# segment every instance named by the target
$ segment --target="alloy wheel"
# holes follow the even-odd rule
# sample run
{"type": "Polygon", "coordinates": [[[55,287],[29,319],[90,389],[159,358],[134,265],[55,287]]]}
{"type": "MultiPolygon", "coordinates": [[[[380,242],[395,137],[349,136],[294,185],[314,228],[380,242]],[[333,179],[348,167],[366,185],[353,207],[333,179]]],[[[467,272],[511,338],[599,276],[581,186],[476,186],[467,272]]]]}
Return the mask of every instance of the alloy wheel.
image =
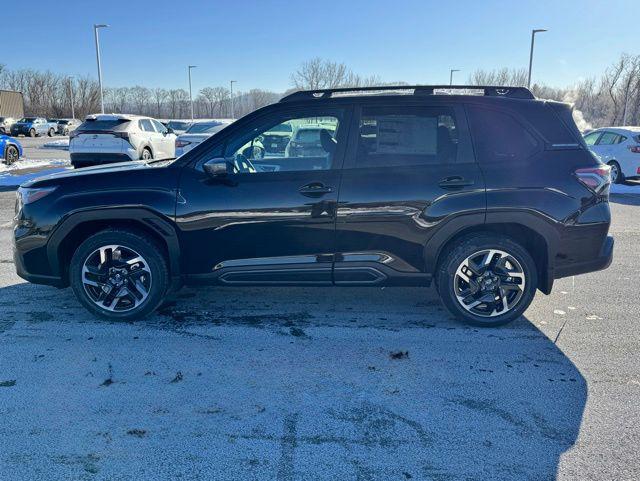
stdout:
{"type": "Polygon", "coordinates": [[[524,271],[519,261],[512,255],[502,250],[494,249],[484,249],[469,256],[460,264],[456,271],[453,286],[455,296],[461,307],[472,314],[482,317],[493,317],[504,314],[512,310],[519,302],[523,296],[526,282],[524,271]]]}
{"type": "Polygon", "coordinates": [[[9,166],[10,165],[14,163],[18,160],[19,157],[19,153],[17,149],[13,146],[9,146],[7,149],[6,154],[6,162],[9,166]]]}
{"type": "Polygon", "coordinates": [[[148,298],[152,282],[152,277],[149,265],[145,259],[134,250],[120,245],[107,245],[95,250],[85,259],[82,270],[82,283],[87,296],[99,307],[107,311],[124,312],[135,309],[148,298]]]}
{"type": "Polygon", "coordinates": [[[611,182],[615,184],[617,181],[619,174],[619,170],[617,164],[613,163],[614,164],[610,164],[610,170],[611,182]]]}

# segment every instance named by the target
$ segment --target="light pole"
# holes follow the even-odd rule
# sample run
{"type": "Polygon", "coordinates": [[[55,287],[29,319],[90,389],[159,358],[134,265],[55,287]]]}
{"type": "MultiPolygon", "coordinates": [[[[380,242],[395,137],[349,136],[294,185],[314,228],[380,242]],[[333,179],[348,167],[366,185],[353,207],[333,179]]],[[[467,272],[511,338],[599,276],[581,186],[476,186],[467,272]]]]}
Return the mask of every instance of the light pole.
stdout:
{"type": "Polygon", "coordinates": [[[548,31],[545,29],[532,29],[531,40],[530,55],[529,64],[528,77],[527,88],[530,88],[531,82],[532,69],[533,55],[534,50],[535,34],[537,33],[544,32],[548,31]]]}
{"type": "Polygon", "coordinates": [[[194,112],[192,96],[192,88],[191,75],[191,71],[192,69],[198,67],[194,65],[188,65],[189,89],[190,106],[191,114],[191,119],[193,122],[194,118],[194,112]]]}
{"type": "Polygon", "coordinates": [[[70,94],[71,110],[71,119],[75,119],[74,101],[73,84],[73,78],[71,75],[68,79],[69,85],[70,94]]]}
{"type": "Polygon", "coordinates": [[[231,119],[233,120],[235,116],[234,113],[234,104],[233,89],[233,85],[236,81],[235,80],[231,80],[230,83],[230,89],[231,109],[231,119]]]}
{"type": "Polygon", "coordinates": [[[454,72],[458,72],[461,70],[457,69],[451,69],[450,72],[450,86],[452,86],[452,84],[453,76],[454,72]]]}
{"type": "Polygon", "coordinates": [[[106,28],[110,26],[106,24],[94,24],[94,31],[97,61],[98,73],[99,87],[100,91],[101,113],[104,113],[103,88],[102,81],[101,60],[100,56],[99,39],[98,30],[101,28],[106,28]]]}

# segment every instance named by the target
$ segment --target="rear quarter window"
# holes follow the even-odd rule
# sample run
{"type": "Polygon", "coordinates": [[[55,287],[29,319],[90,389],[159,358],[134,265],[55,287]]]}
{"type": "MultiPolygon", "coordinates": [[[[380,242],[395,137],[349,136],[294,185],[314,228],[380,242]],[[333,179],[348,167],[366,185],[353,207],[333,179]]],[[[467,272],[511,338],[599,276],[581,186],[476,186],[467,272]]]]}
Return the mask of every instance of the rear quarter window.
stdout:
{"type": "Polygon", "coordinates": [[[480,163],[513,162],[526,160],[542,148],[537,138],[520,122],[514,116],[502,111],[472,105],[467,107],[468,116],[477,159],[480,163]]]}

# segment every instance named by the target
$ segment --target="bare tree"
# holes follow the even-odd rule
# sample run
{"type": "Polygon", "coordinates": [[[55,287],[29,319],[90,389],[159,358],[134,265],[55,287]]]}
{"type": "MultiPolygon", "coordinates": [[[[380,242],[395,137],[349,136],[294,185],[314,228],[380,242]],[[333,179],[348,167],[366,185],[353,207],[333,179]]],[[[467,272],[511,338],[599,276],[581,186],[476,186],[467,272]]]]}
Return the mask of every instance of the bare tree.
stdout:
{"type": "Polygon", "coordinates": [[[152,93],[155,104],[156,110],[156,114],[158,118],[162,117],[162,108],[168,96],[168,90],[161,88],[155,88],[152,93]]]}

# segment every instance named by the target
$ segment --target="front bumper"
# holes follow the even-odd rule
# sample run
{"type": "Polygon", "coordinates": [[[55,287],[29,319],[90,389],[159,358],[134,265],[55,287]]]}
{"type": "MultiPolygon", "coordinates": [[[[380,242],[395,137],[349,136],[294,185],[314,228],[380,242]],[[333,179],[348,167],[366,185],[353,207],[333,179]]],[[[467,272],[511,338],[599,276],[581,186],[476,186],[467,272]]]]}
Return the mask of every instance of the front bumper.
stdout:
{"type": "Polygon", "coordinates": [[[584,261],[557,266],[554,272],[554,278],[560,278],[592,272],[602,270],[607,268],[611,265],[613,258],[614,240],[612,236],[607,236],[601,248],[598,256],[584,261]]]}

